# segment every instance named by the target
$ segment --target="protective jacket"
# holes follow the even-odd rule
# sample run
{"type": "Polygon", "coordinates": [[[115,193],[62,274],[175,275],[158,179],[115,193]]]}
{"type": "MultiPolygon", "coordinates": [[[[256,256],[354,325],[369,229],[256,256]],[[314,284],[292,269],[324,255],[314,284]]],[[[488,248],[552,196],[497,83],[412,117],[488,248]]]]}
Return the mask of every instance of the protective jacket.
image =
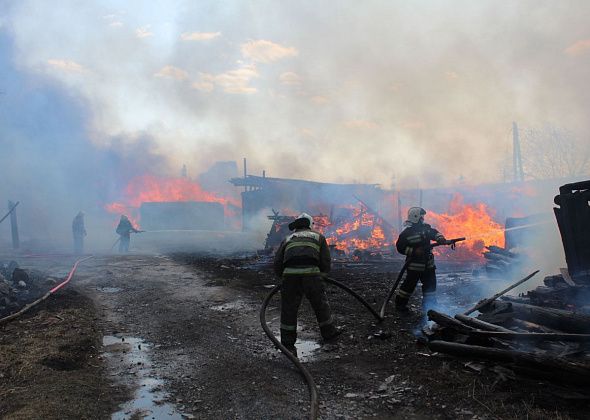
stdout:
{"type": "Polygon", "coordinates": [[[83,216],[79,215],[78,215],[73,219],[72,226],[72,230],[74,235],[79,236],[86,236],[86,232],[85,227],[84,220],[83,216]]]}
{"type": "Polygon", "coordinates": [[[397,250],[402,254],[406,255],[409,260],[408,271],[417,271],[422,272],[427,269],[435,269],[434,258],[432,251],[431,241],[441,241],[445,240],[444,236],[439,232],[428,224],[420,223],[414,223],[408,225],[401,233],[396,243],[397,250]]]}
{"type": "Polygon", "coordinates": [[[135,233],[139,232],[138,230],[134,228],[130,221],[127,219],[121,219],[116,229],[116,233],[123,237],[130,237],[130,232],[135,232],[135,233]]]}
{"type": "Polygon", "coordinates": [[[329,272],[331,267],[331,261],[329,249],[325,238],[322,234],[308,228],[297,229],[285,238],[280,245],[275,257],[274,264],[275,273],[279,276],[289,276],[316,275],[329,272]]]}

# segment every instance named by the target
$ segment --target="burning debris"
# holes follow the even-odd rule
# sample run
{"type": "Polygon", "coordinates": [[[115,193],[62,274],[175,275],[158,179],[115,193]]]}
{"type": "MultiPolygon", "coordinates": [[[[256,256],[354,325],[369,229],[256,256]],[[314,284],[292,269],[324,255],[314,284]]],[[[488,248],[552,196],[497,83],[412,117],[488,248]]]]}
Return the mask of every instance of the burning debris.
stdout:
{"type": "MultiPolygon", "coordinates": [[[[395,241],[400,231],[365,202],[357,198],[358,205],[330,206],[330,215],[322,214],[314,216],[316,230],[325,235],[333,255],[337,258],[344,258],[355,261],[374,261],[392,260],[399,261],[401,257],[394,251],[395,241]]],[[[450,213],[429,212],[429,216],[445,235],[450,237],[467,236],[466,242],[454,253],[447,249],[438,249],[434,252],[438,258],[477,262],[485,261],[483,251],[494,250],[494,257],[502,248],[498,247],[504,243],[504,228],[492,219],[492,211],[483,204],[472,205],[464,204],[460,195],[455,195],[451,202],[450,213]],[[460,234],[463,227],[471,236],[460,234]]],[[[273,215],[267,217],[273,221],[265,243],[266,252],[271,252],[288,232],[287,224],[294,220],[293,216],[282,215],[273,209],[273,215]]],[[[291,215],[297,212],[289,211],[291,215]]]]}
{"type": "MultiPolygon", "coordinates": [[[[564,185],[554,200],[560,207],[555,212],[566,252],[568,268],[561,270],[561,274],[546,277],[542,285],[518,297],[502,297],[500,301],[495,300],[516,285],[509,288],[489,299],[482,301],[471,310],[453,317],[434,310],[428,311],[428,318],[436,324],[431,328],[425,327],[423,331],[428,339],[428,346],[433,351],[461,357],[503,363],[515,372],[560,382],[586,385],[590,369],[590,356],[586,343],[590,342],[590,308],[587,303],[590,298],[590,283],[588,273],[590,259],[586,253],[590,228],[590,207],[588,203],[590,182],[564,185]],[[480,314],[476,319],[466,316],[478,309],[480,314]]],[[[514,257],[509,251],[490,247],[490,252],[501,256],[505,259],[514,257]]]]}

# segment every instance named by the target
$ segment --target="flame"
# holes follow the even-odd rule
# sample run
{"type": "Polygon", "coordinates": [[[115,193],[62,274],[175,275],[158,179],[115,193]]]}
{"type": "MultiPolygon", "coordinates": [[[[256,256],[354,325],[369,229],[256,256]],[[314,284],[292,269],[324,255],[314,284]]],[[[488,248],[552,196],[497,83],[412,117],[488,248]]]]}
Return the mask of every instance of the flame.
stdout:
{"type": "Polygon", "coordinates": [[[211,192],[204,190],[199,183],[188,178],[159,178],[148,174],[140,177],[133,178],[126,187],[123,194],[124,199],[120,202],[115,202],[105,205],[105,209],[111,213],[126,214],[137,226],[139,221],[138,208],[145,202],[160,202],[191,201],[214,202],[219,203],[223,205],[226,217],[233,218],[237,217],[237,211],[242,205],[232,197],[227,197],[219,196],[211,192]]]}
{"type": "MultiPolygon", "coordinates": [[[[461,194],[456,194],[451,201],[448,213],[438,213],[429,211],[426,216],[426,221],[448,238],[467,237],[466,241],[460,242],[454,251],[446,247],[435,247],[435,254],[440,257],[479,261],[483,260],[482,253],[486,246],[494,245],[503,247],[504,243],[504,227],[494,220],[495,212],[484,203],[464,204],[461,194]]],[[[399,233],[395,229],[379,216],[369,211],[364,205],[359,207],[347,206],[341,207],[349,210],[351,216],[336,218],[330,221],[330,217],[322,214],[314,216],[315,228],[325,236],[329,244],[349,254],[356,250],[392,251],[397,254],[393,248],[399,233]]],[[[283,214],[295,214],[296,212],[286,210],[283,214]]],[[[281,229],[277,226],[277,232],[281,229]]]]}
{"type": "Polygon", "coordinates": [[[464,204],[461,194],[456,194],[451,201],[449,213],[440,213],[428,212],[426,216],[427,222],[442,233],[449,239],[457,237],[467,237],[466,241],[458,243],[455,252],[449,250],[445,247],[436,248],[436,254],[446,257],[481,260],[485,246],[494,245],[504,247],[504,227],[493,219],[494,211],[483,203],[469,204],[464,204]]]}
{"type": "Polygon", "coordinates": [[[387,249],[394,243],[395,233],[392,229],[387,226],[387,223],[378,216],[368,211],[362,204],[359,208],[352,208],[352,217],[332,221],[326,216],[314,217],[316,227],[320,232],[324,234],[329,245],[333,245],[338,249],[342,250],[349,253],[357,249],[364,250],[368,249],[381,250],[387,249]]]}

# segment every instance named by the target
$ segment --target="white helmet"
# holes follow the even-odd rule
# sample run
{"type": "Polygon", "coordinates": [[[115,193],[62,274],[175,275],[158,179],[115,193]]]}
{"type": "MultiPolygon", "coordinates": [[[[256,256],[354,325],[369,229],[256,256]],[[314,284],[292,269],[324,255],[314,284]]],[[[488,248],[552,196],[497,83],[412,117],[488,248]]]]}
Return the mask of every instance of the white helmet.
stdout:
{"type": "Polygon", "coordinates": [[[297,219],[305,219],[309,220],[310,227],[313,226],[314,222],[312,216],[304,212],[297,217],[297,219]]]}
{"type": "Polygon", "coordinates": [[[419,223],[424,221],[424,216],[426,212],[423,208],[419,207],[411,207],[408,211],[408,220],[409,222],[414,224],[419,223]]]}
{"type": "Polygon", "coordinates": [[[304,219],[309,221],[309,225],[310,229],[313,225],[314,223],[312,216],[306,213],[301,213],[294,221],[289,224],[289,228],[290,230],[294,230],[297,224],[296,222],[300,220],[304,219]]]}

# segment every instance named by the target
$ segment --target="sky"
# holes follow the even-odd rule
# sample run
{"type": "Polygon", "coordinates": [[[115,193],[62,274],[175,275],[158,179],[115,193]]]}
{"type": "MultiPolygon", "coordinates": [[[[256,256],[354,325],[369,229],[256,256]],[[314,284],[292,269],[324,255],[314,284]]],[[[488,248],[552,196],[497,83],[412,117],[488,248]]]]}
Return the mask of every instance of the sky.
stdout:
{"type": "MultiPolygon", "coordinates": [[[[14,153],[4,169],[35,163],[49,173],[36,173],[51,188],[70,188],[68,178],[82,179],[94,187],[97,202],[131,172],[177,175],[183,163],[196,175],[218,160],[248,160],[250,172],[331,182],[361,182],[431,186],[450,185],[461,177],[469,183],[500,181],[506,161],[510,159],[512,120],[527,128],[551,124],[571,130],[578,142],[589,142],[590,69],[590,3],[586,1],[364,1],[136,1],[0,0],[0,141],[14,153]],[[48,167],[47,152],[54,158],[48,167]]],[[[15,181],[21,188],[34,182],[26,179],[15,181]]]]}

